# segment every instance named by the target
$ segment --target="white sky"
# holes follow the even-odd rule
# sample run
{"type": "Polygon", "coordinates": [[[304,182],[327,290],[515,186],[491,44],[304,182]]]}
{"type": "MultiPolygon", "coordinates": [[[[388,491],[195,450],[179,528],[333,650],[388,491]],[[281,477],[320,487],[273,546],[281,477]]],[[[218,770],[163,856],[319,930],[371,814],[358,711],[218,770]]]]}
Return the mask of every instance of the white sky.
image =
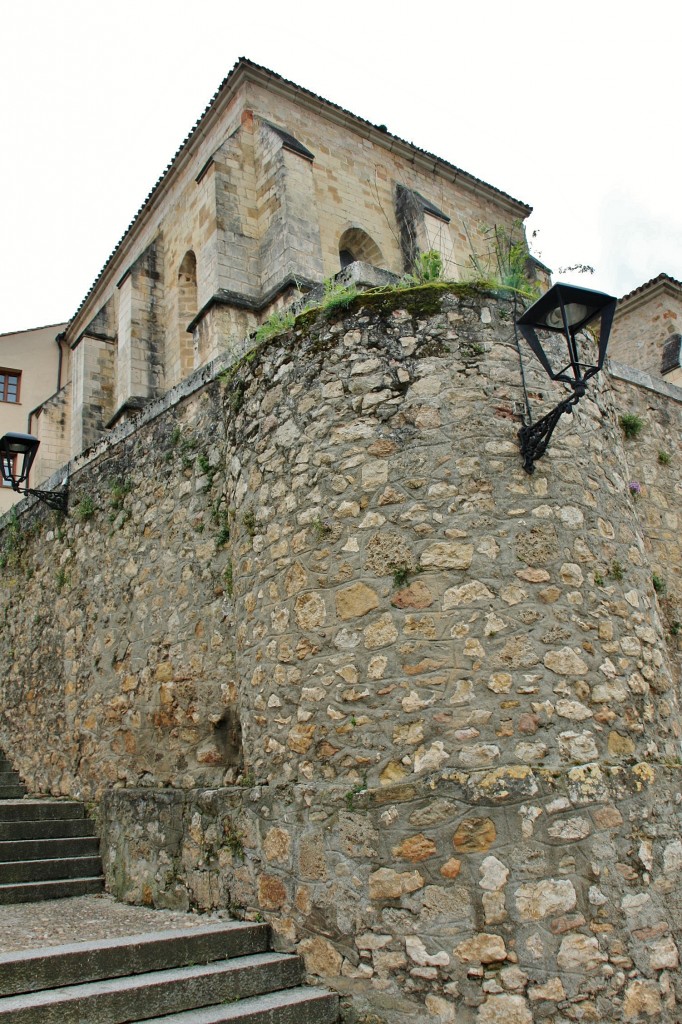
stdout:
{"type": "Polygon", "coordinates": [[[535,207],[528,228],[538,232],[533,251],[553,269],[576,263],[595,266],[594,277],[562,276],[620,296],[662,271],[682,280],[682,206],[680,202],[679,47],[682,13],[678,3],[649,0],[645,7],[604,0],[512,3],[507,0],[433,0],[425,5],[393,0],[349,2],[197,0],[0,0],[0,225],[0,333],[69,319],[155,182],[239,55],[253,60],[460,167],[535,207]]]}

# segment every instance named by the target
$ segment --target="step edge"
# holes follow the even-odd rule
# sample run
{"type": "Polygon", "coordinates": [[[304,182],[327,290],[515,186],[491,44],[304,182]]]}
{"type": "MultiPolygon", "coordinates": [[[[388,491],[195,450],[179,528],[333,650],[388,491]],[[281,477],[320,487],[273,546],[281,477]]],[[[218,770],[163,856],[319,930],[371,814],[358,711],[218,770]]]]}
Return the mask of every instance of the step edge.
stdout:
{"type": "Polygon", "coordinates": [[[265,952],[203,965],[195,965],[95,981],[9,996],[0,997],[0,1019],[17,1009],[27,1010],[66,1003],[129,992],[133,994],[150,987],[162,987],[175,982],[220,974],[230,974],[262,967],[293,966],[299,961],[302,973],[302,964],[299,957],[294,954],[265,952]]]}
{"type": "Polygon", "coordinates": [[[198,1018],[201,1013],[221,1009],[226,1015],[225,1020],[238,1020],[246,1014],[262,1010],[266,1012],[280,1008],[322,1005],[329,1003],[329,1009],[335,1012],[338,1020],[339,994],[329,989],[300,985],[238,1000],[234,1003],[195,1008],[155,1018],[148,1018],[135,1022],[135,1024],[193,1024],[192,1017],[198,1018]],[[272,997],[279,997],[277,1003],[272,1005],[272,997]]]}
{"type": "Polygon", "coordinates": [[[234,921],[228,921],[188,927],[187,929],[166,929],[158,931],[138,933],[106,939],[34,948],[0,955],[0,967],[15,962],[27,963],[34,960],[49,958],[57,959],[65,955],[81,955],[90,949],[110,951],[119,947],[125,948],[131,945],[140,945],[158,941],[163,942],[168,940],[187,936],[225,934],[244,930],[268,933],[270,927],[266,924],[234,921]]]}

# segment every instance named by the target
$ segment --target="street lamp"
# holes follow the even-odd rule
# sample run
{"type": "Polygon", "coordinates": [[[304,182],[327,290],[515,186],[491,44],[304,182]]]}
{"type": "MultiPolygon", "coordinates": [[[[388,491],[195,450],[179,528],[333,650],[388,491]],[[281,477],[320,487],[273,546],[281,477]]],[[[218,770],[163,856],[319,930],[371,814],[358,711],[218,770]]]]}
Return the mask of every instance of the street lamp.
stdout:
{"type": "Polygon", "coordinates": [[[534,462],[544,455],[554,429],[563,413],[572,413],[573,408],[585,393],[587,381],[602,369],[617,302],[615,298],[603,293],[562,284],[555,284],[516,321],[518,328],[551,379],[568,384],[572,393],[536,423],[525,424],[518,432],[521,453],[524,459],[524,468],[529,474],[534,472],[534,462]],[[596,358],[588,362],[584,360],[586,346],[593,344],[590,339],[578,340],[578,333],[599,318],[600,322],[596,358]],[[538,331],[546,335],[543,342],[538,335],[538,331]]]}
{"type": "Polygon", "coordinates": [[[28,478],[31,467],[35,459],[40,442],[37,438],[29,434],[10,432],[0,438],[0,469],[3,480],[9,483],[15,492],[34,496],[56,510],[66,513],[68,506],[68,482],[61,491],[46,491],[21,486],[28,478]]]}

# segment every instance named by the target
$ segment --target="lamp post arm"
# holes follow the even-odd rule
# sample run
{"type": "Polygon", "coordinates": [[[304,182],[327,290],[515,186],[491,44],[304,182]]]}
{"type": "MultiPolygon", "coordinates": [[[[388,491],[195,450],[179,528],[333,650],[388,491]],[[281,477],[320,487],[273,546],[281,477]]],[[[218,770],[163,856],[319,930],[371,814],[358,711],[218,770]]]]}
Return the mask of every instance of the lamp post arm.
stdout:
{"type": "Polygon", "coordinates": [[[564,413],[571,413],[574,406],[585,393],[584,383],[581,388],[576,388],[571,395],[534,424],[528,424],[521,427],[518,432],[519,442],[521,453],[524,459],[524,470],[531,475],[535,469],[534,462],[543,456],[549,444],[553,432],[559,420],[564,413]]]}
{"type": "Polygon", "coordinates": [[[31,488],[14,488],[20,493],[35,497],[53,509],[66,514],[68,510],[68,486],[59,491],[47,491],[31,488]]]}

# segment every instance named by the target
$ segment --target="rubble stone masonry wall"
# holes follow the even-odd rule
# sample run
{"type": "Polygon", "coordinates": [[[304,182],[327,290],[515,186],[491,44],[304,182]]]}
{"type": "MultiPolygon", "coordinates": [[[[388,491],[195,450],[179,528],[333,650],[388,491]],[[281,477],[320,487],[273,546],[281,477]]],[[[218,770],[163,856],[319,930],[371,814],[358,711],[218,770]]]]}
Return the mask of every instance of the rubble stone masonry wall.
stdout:
{"type": "MultiPolygon", "coordinates": [[[[342,992],[346,1020],[365,1024],[679,1021],[681,908],[679,651],[673,610],[664,604],[679,585],[665,566],[679,566],[680,404],[625,381],[601,378],[570,419],[565,417],[533,477],[524,473],[516,442],[523,396],[511,301],[436,288],[365,297],[332,318],[303,314],[292,332],[261,347],[115,444],[103,445],[74,477],[68,520],[34,507],[3,527],[0,742],[33,791],[77,796],[91,801],[100,823],[108,885],[123,900],[170,907],[224,908],[271,921],[280,945],[303,953],[309,974],[342,992]],[[626,446],[617,417],[640,410],[648,427],[626,446]]],[[[530,399],[537,417],[559,397],[524,353],[530,399]]]]}

